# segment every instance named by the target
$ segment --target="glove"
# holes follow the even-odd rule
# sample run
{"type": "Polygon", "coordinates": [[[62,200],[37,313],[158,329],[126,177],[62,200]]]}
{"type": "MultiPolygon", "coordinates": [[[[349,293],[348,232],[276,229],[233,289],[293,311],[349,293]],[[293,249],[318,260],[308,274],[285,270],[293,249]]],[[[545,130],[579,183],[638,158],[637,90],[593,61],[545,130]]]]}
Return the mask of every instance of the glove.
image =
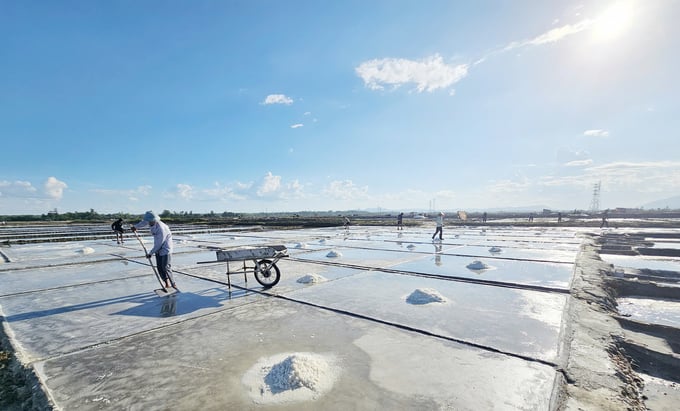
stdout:
{"type": "Polygon", "coordinates": [[[146,254],[146,258],[149,259],[151,258],[151,254],[146,254]]]}

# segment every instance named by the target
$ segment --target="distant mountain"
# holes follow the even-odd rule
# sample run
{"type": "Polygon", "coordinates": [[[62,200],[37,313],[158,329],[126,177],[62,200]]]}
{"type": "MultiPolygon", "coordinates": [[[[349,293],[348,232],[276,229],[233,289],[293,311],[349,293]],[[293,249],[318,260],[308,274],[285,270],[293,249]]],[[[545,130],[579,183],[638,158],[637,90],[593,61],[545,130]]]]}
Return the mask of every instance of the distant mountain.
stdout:
{"type": "Polygon", "coordinates": [[[489,208],[452,209],[434,210],[422,208],[412,208],[396,209],[396,210],[384,208],[370,208],[354,210],[337,211],[339,212],[350,213],[375,213],[392,214],[396,215],[400,212],[431,213],[442,211],[448,214],[455,214],[457,211],[462,210],[468,212],[484,212],[484,211],[493,213],[497,212],[516,213],[521,213],[528,212],[541,213],[544,209],[559,210],[543,205],[529,205],[525,206],[489,208]]]}
{"type": "Polygon", "coordinates": [[[541,205],[534,205],[532,206],[520,206],[514,207],[492,208],[486,209],[483,211],[492,212],[507,212],[511,213],[532,212],[541,212],[545,209],[549,209],[552,210],[552,208],[547,206],[541,205]]]}
{"type": "Polygon", "coordinates": [[[648,203],[643,205],[644,209],[667,209],[665,208],[674,209],[680,209],[680,196],[676,196],[668,198],[659,200],[648,203]]]}

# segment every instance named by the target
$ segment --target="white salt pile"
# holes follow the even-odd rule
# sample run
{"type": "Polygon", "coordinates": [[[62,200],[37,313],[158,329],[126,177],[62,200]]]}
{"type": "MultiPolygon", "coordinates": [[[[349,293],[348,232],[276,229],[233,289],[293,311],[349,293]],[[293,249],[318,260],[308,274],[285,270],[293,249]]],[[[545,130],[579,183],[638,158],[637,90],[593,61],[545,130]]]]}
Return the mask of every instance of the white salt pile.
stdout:
{"type": "Polygon", "coordinates": [[[340,370],[332,356],[325,356],[313,353],[297,353],[287,354],[283,353],[267,358],[262,358],[243,375],[242,382],[247,387],[250,396],[254,402],[262,404],[269,404],[289,402],[298,402],[316,399],[330,391],[338,376],[340,370]]]}
{"type": "Polygon", "coordinates": [[[477,260],[476,260],[466,266],[468,269],[473,270],[485,270],[491,268],[487,264],[481,261],[477,260]]]}
{"type": "Polygon", "coordinates": [[[333,250],[326,255],[326,256],[332,258],[339,257],[343,256],[342,255],[339,251],[333,250]]]}
{"type": "Polygon", "coordinates": [[[326,281],[328,280],[324,277],[320,275],[312,273],[305,275],[297,280],[298,283],[309,284],[314,284],[326,281]]]}
{"type": "Polygon", "coordinates": [[[325,244],[326,242],[326,240],[324,239],[322,239],[320,240],[319,241],[320,244],[325,244]]]}
{"type": "Polygon", "coordinates": [[[489,250],[490,253],[501,253],[502,251],[503,250],[499,247],[496,246],[492,247],[489,250]]]}
{"type": "Polygon", "coordinates": [[[438,291],[428,288],[422,289],[417,289],[412,292],[406,299],[409,304],[422,305],[432,303],[443,303],[447,302],[447,299],[441,295],[438,291]]]}
{"type": "Polygon", "coordinates": [[[305,243],[298,243],[294,246],[296,247],[294,248],[303,249],[307,248],[307,244],[305,243]]]}
{"type": "Polygon", "coordinates": [[[409,249],[414,249],[416,246],[414,244],[410,244],[406,247],[409,249]]]}
{"type": "Polygon", "coordinates": [[[89,247],[84,247],[84,248],[77,250],[77,252],[85,255],[87,254],[91,254],[95,252],[95,251],[93,248],[89,247]]]}

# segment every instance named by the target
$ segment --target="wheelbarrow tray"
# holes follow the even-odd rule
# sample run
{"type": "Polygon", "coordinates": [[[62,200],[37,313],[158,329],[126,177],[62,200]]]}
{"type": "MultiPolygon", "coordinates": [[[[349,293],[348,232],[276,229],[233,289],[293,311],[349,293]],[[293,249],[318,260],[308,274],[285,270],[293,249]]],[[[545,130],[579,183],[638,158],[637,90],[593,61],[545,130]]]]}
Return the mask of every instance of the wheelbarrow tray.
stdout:
{"type": "Polygon", "coordinates": [[[285,256],[287,251],[286,247],[281,245],[282,246],[270,246],[246,248],[242,247],[231,249],[222,249],[216,250],[216,257],[218,261],[230,261],[253,260],[258,260],[268,258],[275,258],[285,256]]]}

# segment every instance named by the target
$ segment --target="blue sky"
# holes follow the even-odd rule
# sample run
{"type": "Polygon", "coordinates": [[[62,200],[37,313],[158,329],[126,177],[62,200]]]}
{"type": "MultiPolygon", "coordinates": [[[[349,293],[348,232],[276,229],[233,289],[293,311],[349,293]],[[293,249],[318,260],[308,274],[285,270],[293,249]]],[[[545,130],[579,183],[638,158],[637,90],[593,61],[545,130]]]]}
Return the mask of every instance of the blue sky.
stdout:
{"type": "Polygon", "coordinates": [[[419,209],[467,210],[537,206],[563,210],[590,208],[594,184],[601,182],[600,208],[636,207],[680,193],[680,87],[676,76],[680,71],[680,2],[672,0],[624,1],[293,1],[0,1],[0,214],[41,214],[51,210],[141,213],[145,210],[240,212],[330,210],[378,208],[405,211],[419,209]]]}

